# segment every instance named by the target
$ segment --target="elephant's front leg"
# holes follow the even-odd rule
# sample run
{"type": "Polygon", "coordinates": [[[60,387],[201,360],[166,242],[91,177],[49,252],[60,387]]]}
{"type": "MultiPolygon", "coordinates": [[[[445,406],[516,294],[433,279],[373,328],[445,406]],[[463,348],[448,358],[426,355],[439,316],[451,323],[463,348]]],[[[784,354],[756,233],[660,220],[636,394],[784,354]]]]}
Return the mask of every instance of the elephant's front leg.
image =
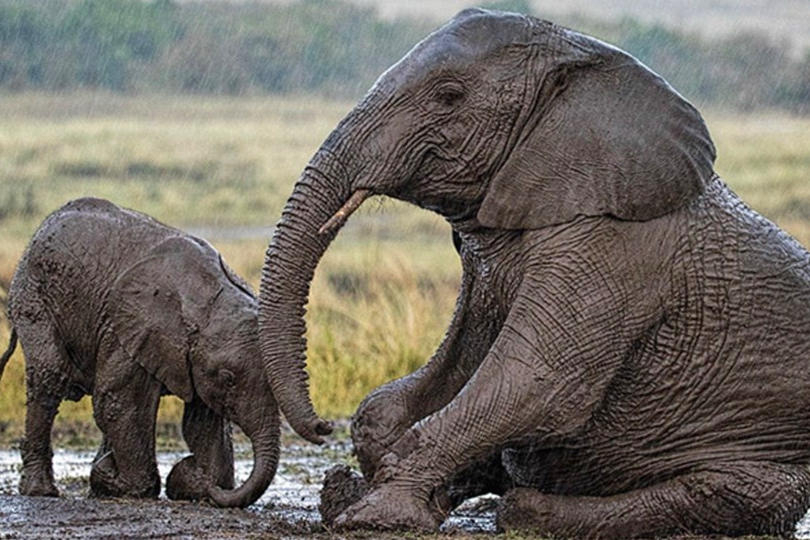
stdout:
{"type": "MultiPolygon", "coordinates": [[[[599,295],[585,286],[561,298],[550,291],[565,290],[563,282],[571,273],[554,272],[533,283],[526,278],[500,334],[476,373],[448,405],[411,428],[381,460],[369,494],[342,514],[335,522],[340,527],[434,530],[441,524],[429,507],[430,500],[458,473],[511,443],[529,439],[541,446],[558,444],[583,428],[602,399],[605,390],[623,359],[630,342],[623,339],[622,321],[618,315],[624,310],[619,299],[605,298],[605,302],[592,302],[599,295]],[[573,340],[569,330],[578,327],[577,338],[573,340]]],[[[597,279],[588,282],[594,287],[601,286],[597,279]]]]}
{"type": "Polygon", "coordinates": [[[616,539],[639,537],[655,537],[686,533],[706,535],[716,534],[737,536],[748,535],[792,535],[796,524],[805,514],[810,504],[810,474],[804,466],[759,462],[721,463],[645,488],[609,497],[572,497],[545,495],[534,489],[524,488],[512,490],[501,500],[497,520],[499,529],[530,531],[547,537],[616,539]]]}
{"type": "MultiPolygon", "coordinates": [[[[334,521],[337,528],[358,528],[396,530],[435,531],[444,519],[446,508],[436,508],[435,502],[446,496],[448,488],[460,473],[473,470],[471,465],[492,455],[510,439],[514,421],[524,423],[522,410],[511,413],[497,411],[507,396],[492,385],[495,379],[503,380],[506,375],[496,365],[485,362],[470,382],[448,406],[414,426],[397,442],[383,458],[371,484],[371,489],[365,497],[350,507],[334,521]]],[[[528,374],[523,373],[520,378],[524,381],[528,374]]]]}
{"type": "MultiPolygon", "coordinates": [[[[105,437],[104,448],[109,449],[105,454],[97,456],[90,474],[91,495],[106,497],[156,498],[160,491],[160,480],[155,455],[155,422],[161,391],[161,384],[144,370],[126,358],[116,363],[114,357],[111,362],[99,368],[94,395],[94,418],[105,437]],[[110,369],[114,364],[117,369],[110,369]]],[[[125,353],[119,351],[114,356],[125,353]]]]}
{"type": "Polygon", "coordinates": [[[183,420],[183,436],[192,454],[186,457],[174,466],[166,480],[166,495],[172,499],[199,500],[207,498],[209,490],[213,484],[225,489],[234,489],[234,461],[230,422],[206,406],[196,395],[193,401],[185,405],[183,420]]]}
{"type": "MultiPolygon", "coordinates": [[[[461,290],[452,322],[443,342],[427,364],[412,374],[390,382],[374,390],[363,400],[353,418],[351,426],[354,450],[365,479],[364,486],[373,478],[383,457],[400,438],[417,423],[450,403],[479,367],[496,337],[502,321],[492,314],[497,311],[488,304],[492,299],[476,273],[477,261],[466,260],[461,290]]],[[[509,486],[509,478],[501,464],[499,451],[482,458],[463,471],[457,471],[445,486],[435,491],[429,504],[431,512],[440,520],[466,499],[488,492],[503,493],[509,486]]],[[[321,496],[330,501],[328,516],[335,516],[356,501],[351,498],[341,498],[346,491],[357,495],[358,478],[337,474],[325,486],[321,496]]],[[[330,518],[324,514],[325,523],[329,524],[330,518]]]]}
{"type": "Polygon", "coordinates": [[[381,459],[404,433],[416,423],[444,407],[453,399],[476,371],[496,337],[500,321],[494,316],[485,301],[489,296],[482,292],[474,270],[464,271],[461,290],[452,322],[442,343],[427,364],[412,374],[390,382],[372,391],[362,402],[352,419],[351,429],[355,452],[362,471],[368,481],[373,477],[381,459]]]}

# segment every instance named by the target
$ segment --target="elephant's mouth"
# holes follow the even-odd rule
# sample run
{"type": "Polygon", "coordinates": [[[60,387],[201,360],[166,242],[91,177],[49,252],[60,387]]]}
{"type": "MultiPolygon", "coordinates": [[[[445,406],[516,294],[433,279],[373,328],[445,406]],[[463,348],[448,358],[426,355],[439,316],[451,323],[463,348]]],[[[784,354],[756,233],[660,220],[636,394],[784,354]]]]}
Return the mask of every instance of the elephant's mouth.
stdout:
{"type": "Polygon", "coordinates": [[[333,233],[343,226],[348,219],[362,204],[372,193],[370,189],[357,189],[336,213],[331,216],[320,228],[318,232],[322,235],[333,233]]]}

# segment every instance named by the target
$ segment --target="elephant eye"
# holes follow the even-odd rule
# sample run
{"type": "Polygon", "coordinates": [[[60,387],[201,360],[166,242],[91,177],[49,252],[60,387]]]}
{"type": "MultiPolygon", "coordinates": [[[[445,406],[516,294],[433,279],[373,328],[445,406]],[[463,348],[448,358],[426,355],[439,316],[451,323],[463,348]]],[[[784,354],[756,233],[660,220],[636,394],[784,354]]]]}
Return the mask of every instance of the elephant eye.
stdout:
{"type": "Polygon", "coordinates": [[[219,371],[218,376],[219,382],[224,386],[230,386],[234,384],[235,380],[235,376],[233,372],[227,369],[223,369],[219,371]]]}
{"type": "Polygon", "coordinates": [[[462,89],[455,85],[446,85],[439,88],[435,96],[436,101],[441,105],[448,108],[456,106],[464,99],[465,95],[462,89]]]}

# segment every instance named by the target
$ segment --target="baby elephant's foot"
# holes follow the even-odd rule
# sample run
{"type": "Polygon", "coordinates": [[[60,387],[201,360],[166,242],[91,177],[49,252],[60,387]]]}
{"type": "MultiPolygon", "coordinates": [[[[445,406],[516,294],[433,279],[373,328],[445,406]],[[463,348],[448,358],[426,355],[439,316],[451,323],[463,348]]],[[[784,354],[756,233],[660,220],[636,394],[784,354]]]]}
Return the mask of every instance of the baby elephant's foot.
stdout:
{"type": "Polygon", "coordinates": [[[368,484],[364,478],[346,465],[336,465],[326,472],[321,493],[319,508],[323,524],[330,528],[337,517],[349,507],[357,502],[369,492],[368,484]]]}
{"type": "Polygon", "coordinates": [[[19,491],[21,495],[32,496],[38,496],[59,497],[59,492],[54,481],[52,472],[48,470],[36,469],[29,467],[24,467],[21,476],[19,486],[19,491]]]}
{"type": "Polygon", "coordinates": [[[208,497],[208,491],[212,484],[211,479],[207,476],[202,468],[198,466],[195,457],[192,455],[184,458],[173,467],[166,480],[166,493],[167,497],[173,500],[189,500],[193,501],[202,500],[208,497]]]}
{"type": "Polygon", "coordinates": [[[350,507],[335,519],[334,523],[336,530],[364,529],[409,531],[431,533],[437,531],[441,523],[429,509],[428,504],[406,489],[382,485],[369,493],[361,500],[350,507]]]}
{"type": "Polygon", "coordinates": [[[90,477],[91,497],[118,497],[124,495],[118,481],[118,471],[113,453],[109,451],[98,455],[92,464],[90,477]]]}
{"type": "Polygon", "coordinates": [[[131,498],[157,498],[160,491],[160,479],[155,469],[151,474],[146,471],[141,471],[137,478],[131,481],[125,481],[117,467],[115,457],[111,451],[97,457],[91,468],[90,481],[90,497],[105,498],[109,497],[114,498],[120,497],[131,498]]]}

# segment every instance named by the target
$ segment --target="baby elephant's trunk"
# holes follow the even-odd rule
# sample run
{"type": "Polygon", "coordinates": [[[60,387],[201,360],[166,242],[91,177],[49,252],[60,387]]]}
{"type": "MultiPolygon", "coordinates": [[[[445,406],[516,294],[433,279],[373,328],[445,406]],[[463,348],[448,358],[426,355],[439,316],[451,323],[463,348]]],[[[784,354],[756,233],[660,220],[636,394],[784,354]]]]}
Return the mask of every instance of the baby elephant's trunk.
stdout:
{"type": "Polygon", "coordinates": [[[237,507],[244,508],[256,501],[266,491],[274,476],[278,465],[280,437],[278,414],[273,419],[267,419],[271,425],[265,426],[257,433],[247,433],[252,443],[254,459],[253,469],[247,480],[240,486],[233,490],[229,490],[214,486],[209,489],[209,496],[216,505],[223,507],[237,507]]]}

